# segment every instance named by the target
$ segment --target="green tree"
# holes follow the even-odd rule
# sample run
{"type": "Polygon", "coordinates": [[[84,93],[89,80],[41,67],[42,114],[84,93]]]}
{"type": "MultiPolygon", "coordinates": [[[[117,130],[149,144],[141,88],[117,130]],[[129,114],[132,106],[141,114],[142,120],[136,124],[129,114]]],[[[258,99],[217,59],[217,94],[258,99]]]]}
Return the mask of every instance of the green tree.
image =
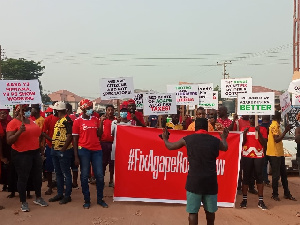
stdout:
{"type": "Polygon", "coordinates": [[[7,59],[6,59],[1,62],[1,66],[2,68],[1,73],[4,79],[11,80],[27,80],[38,79],[39,81],[40,89],[42,100],[43,103],[50,102],[51,100],[47,94],[43,94],[43,90],[41,82],[39,78],[43,75],[43,72],[46,66],[42,66],[40,61],[38,62],[31,60],[30,61],[23,58],[17,59],[9,58],[7,59]]]}

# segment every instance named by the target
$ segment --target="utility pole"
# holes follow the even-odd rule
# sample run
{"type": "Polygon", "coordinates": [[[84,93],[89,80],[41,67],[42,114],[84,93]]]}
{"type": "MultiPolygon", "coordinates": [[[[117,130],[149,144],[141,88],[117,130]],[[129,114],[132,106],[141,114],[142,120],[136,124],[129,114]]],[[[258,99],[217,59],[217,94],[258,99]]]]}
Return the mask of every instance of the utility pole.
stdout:
{"type": "Polygon", "coordinates": [[[217,65],[219,66],[223,66],[223,75],[224,79],[229,79],[229,73],[227,73],[226,68],[227,65],[232,64],[231,61],[227,62],[229,61],[225,61],[222,63],[218,63],[217,61],[217,65]]]}

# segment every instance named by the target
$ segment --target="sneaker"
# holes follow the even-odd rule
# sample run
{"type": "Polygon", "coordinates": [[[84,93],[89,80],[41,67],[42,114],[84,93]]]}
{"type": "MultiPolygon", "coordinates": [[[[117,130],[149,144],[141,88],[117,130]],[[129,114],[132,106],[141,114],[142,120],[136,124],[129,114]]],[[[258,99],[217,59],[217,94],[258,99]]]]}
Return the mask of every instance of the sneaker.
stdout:
{"type": "Polygon", "coordinates": [[[72,184],[72,188],[75,189],[79,189],[79,188],[78,184],[74,185],[76,184],[72,184]]]}
{"type": "Polygon", "coordinates": [[[276,201],[280,201],[280,198],[277,196],[272,196],[271,198],[276,201]]]}
{"type": "Polygon", "coordinates": [[[287,199],[294,201],[298,201],[290,194],[288,195],[284,195],[284,198],[287,199]]]}
{"type": "Polygon", "coordinates": [[[249,189],[248,191],[249,193],[257,195],[258,194],[257,189],[256,191],[253,187],[253,189],[249,189]]]}
{"type": "Polygon", "coordinates": [[[113,182],[109,182],[109,187],[114,187],[114,183],[113,182]]]}
{"type": "Polygon", "coordinates": [[[108,205],[102,200],[98,201],[97,200],[97,204],[103,207],[104,208],[108,208],[108,205]]]}
{"type": "Polygon", "coordinates": [[[71,202],[71,197],[70,196],[68,197],[64,197],[61,201],[60,199],[59,204],[68,204],[66,203],[71,202]]]}
{"type": "Polygon", "coordinates": [[[33,200],[34,203],[43,207],[47,207],[48,205],[48,204],[44,199],[40,197],[41,198],[37,198],[34,202],[33,200]]]}
{"type": "Polygon", "coordinates": [[[49,199],[49,202],[54,202],[62,200],[64,196],[61,196],[58,195],[54,196],[54,197],[49,199]]]}
{"type": "Polygon", "coordinates": [[[258,207],[263,210],[267,210],[268,209],[263,201],[259,201],[258,203],[258,207]]]}
{"type": "Polygon", "coordinates": [[[89,209],[90,207],[90,202],[85,202],[83,206],[84,209],[89,209]]]}
{"type": "Polygon", "coordinates": [[[27,202],[23,202],[21,205],[21,211],[25,212],[29,212],[30,210],[28,206],[28,203],[27,202]]]}
{"type": "Polygon", "coordinates": [[[247,207],[247,202],[248,201],[244,200],[240,203],[240,208],[246,209],[247,207]]]}

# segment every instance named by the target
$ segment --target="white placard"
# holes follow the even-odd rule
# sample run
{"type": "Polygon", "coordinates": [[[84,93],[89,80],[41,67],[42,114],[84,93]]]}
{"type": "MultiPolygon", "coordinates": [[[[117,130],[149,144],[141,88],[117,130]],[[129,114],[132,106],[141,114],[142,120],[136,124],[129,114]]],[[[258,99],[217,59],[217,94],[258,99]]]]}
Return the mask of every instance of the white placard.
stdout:
{"type": "MultiPolygon", "coordinates": [[[[213,83],[200,83],[202,84],[198,84],[199,94],[199,102],[201,105],[202,100],[206,98],[207,98],[207,93],[213,91],[213,83]]],[[[204,101],[205,103],[205,100],[204,101]]]]}
{"type": "Polygon", "coordinates": [[[290,111],[292,107],[290,99],[290,93],[287,91],[281,95],[280,96],[280,102],[281,112],[281,116],[283,117],[290,111]]]}
{"type": "Polygon", "coordinates": [[[13,110],[13,105],[1,105],[0,103],[0,109],[6,109],[13,110]]]}
{"type": "Polygon", "coordinates": [[[136,109],[143,109],[143,93],[135,93],[135,95],[133,99],[134,99],[136,105],[136,109]]]}
{"type": "Polygon", "coordinates": [[[297,80],[293,80],[290,84],[288,90],[288,92],[298,95],[300,94],[300,79],[295,79],[297,80]]]}
{"type": "Polygon", "coordinates": [[[195,105],[189,105],[189,110],[195,110],[196,106],[195,108],[195,105]]]}
{"type": "Polygon", "coordinates": [[[173,114],[177,114],[176,97],[175,93],[169,93],[165,94],[144,94],[143,98],[144,108],[144,115],[156,115],[173,114]]]}
{"type": "Polygon", "coordinates": [[[252,93],[252,78],[236,78],[234,79],[221,79],[221,97],[224,98],[237,98],[237,95],[240,93],[252,93]]]}
{"type": "Polygon", "coordinates": [[[243,94],[238,94],[238,105],[237,114],[240,115],[274,115],[274,92],[263,92],[259,93],[243,94]]]}
{"type": "Polygon", "coordinates": [[[3,105],[8,105],[27,104],[41,104],[41,98],[38,80],[0,80],[0,104],[3,105]]]}
{"type": "Polygon", "coordinates": [[[167,92],[170,93],[175,93],[176,95],[176,104],[179,105],[198,105],[199,103],[199,98],[198,85],[192,85],[186,84],[188,85],[167,85],[167,92]]]}
{"type": "Polygon", "coordinates": [[[134,93],[133,78],[131,77],[123,77],[119,78],[104,78],[100,80],[100,90],[101,98],[102,100],[119,99],[132,98],[134,97],[134,93]]]}
{"type": "Polygon", "coordinates": [[[202,98],[202,100],[199,105],[200,106],[204,108],[205,109],[218,109],[218,91],[210,91],[206,93],[205,98],[202,98]]]}
{"type": "Polygon", "coordinates": [[[292,94],[292,106],[300,106],[300,95],[292,94]]]}

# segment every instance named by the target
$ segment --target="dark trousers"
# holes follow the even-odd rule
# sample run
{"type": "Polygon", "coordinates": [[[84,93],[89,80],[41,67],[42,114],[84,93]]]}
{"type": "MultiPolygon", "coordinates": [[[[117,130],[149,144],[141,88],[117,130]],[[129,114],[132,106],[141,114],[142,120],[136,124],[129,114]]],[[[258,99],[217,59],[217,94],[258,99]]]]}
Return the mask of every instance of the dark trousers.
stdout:
{"type": "Polygon", "coordinates": [[[103,160],[102,158],[103,164],[103,175],[105,175],[105,173],[107,165],[109,165],[109,171],[110,173],[114,173],[114,160],[111,160],[112,144],[111,142],[101,142],[101,146],[103,154],[103,160]]]}
{"type": "Polygon", "coordinates": [[[23,152],[19,152],[15,150],[12,150],[12,160],[14,164],[18,178],[17,183],[17,187],[19,194],[20,198],[20,202],[26,202],[26,192],[27,184],[30,174],[32,174],[33,180],[33,184],[35,192],[37,198],[41,197],[42,177],[42,159],[40,155],[40,151],[38,150],[32,150],[23,152]]]}
{"type": "Polygon", "coordinates": [[[268,173],[267,168],[269,160],[270,162],[269,156],[265,156],[265,160],[263,170],[263,180],[265,183],[269,183],[270,182],[268,178],[268,173]]]}
{"type": "MultiPolygon", "coordinates": [[[[240,160],[240,168],[238,181],[238,185],[237,189],[240,190],[242,189],[243,175],[243,167],[242,160],[240,160]]],[[[254,170],[253,173],[251,177],[248,186],[249,184],[249,190],[251,190],[255,188],[255,183],[254,170]]]]}
{"type": "Polygon", "coordinates": [[[284,156],[278,157],[274,156],[270,156],[270,160],[272,171],[272,187],[273,191],[272,195],[276,197],[278,196],[278,182],[281,176],[282,187],[283,185],[284,191],[284,195],[286,196],[290,195],[290,192],[288,187],[287,172],[286,174],[285,160],[284,156]]]}

